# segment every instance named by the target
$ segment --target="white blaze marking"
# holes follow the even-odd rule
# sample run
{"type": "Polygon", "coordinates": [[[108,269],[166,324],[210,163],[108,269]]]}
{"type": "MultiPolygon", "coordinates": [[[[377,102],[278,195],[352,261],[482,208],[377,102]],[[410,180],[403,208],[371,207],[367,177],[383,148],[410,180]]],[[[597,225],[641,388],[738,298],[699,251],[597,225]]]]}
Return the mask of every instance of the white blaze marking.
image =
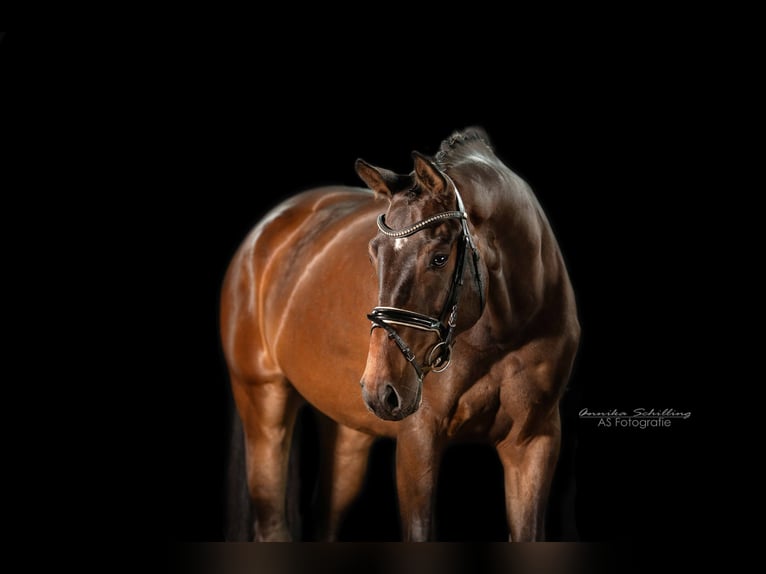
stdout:
{"type": "Polygon", "coordinates": [[[404,244],[406,238],[396,238],[394,242],[394,248],[395,252],[398,252],[403,248],[404,244]]]}

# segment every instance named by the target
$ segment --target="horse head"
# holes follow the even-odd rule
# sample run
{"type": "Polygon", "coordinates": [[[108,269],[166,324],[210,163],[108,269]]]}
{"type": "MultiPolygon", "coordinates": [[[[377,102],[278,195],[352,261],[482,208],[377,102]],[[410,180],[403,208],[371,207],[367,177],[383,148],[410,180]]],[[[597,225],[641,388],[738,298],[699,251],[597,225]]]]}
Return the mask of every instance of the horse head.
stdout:
{"type": "Polygon", "coordinates": [[[368,316],[372,323],[367,362],[361,381],[363,400],[373,413],[384,420],[401,420],[415,412],[421,405],[423,379],[430,372],[441,372],[449,366],[456,335],[475,324],[483,310],[486,293],[485,277],[459,190],[450,177],[425,156],[413,151],[414,171],[406,175],[373,166],[361,160],[356,161],[356,172],[372,190],[389,201],[388,210],[377,218],[378,233],[369,243],[369,256],[377,274],[379,287],[378,304],[368,316]]]}

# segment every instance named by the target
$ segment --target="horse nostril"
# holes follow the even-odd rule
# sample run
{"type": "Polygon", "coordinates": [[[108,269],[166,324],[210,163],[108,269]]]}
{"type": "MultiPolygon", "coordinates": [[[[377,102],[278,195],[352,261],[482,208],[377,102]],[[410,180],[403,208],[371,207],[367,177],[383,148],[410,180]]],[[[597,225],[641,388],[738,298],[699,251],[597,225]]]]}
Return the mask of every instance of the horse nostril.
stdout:
{"type": "Polygon", "coordinates": [[[384,398],[384,402],[391,412],[393,412],[399,408],[399,397],[394,388],[389,384],[387,384],[385,389],[384,398]]]}

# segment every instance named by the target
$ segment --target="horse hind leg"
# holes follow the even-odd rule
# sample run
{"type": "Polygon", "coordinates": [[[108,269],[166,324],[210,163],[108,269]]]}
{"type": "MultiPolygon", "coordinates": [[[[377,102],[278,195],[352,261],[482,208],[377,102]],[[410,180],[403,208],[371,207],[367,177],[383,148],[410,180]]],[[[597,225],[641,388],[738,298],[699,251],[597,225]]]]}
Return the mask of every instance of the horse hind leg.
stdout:
{"type": "Polygon", "coordinates": [[[348,509],[361,491],[366,473],[370,450],[375,438],[369,435],[335,422],[324,415],[317,413],[321,450],[317,506],[318,519],[317,532],[318,540],[327,542],[336,541],[344,518],[348,509]]]}
{"type": "Polygon", "coordinates": [[[254,527],[255,541],[290,541],[291,537],[286,517],[286,496],[288,465],[294,425],[301,399],[288,380],[279,374],[272,377],[258,380],[246,380],[232,375],[232,386],[236,403],[244,429],[247,484],[255,516],[254,527]]]}

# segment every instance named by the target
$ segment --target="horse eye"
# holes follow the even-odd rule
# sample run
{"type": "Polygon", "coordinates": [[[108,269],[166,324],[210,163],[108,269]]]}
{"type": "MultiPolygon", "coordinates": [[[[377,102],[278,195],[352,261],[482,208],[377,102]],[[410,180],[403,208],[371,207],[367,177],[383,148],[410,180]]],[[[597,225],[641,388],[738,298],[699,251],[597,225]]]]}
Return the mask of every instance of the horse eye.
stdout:
{"type": "Polygon", "coordinates": [[[438,268],[443,267],[446,263],[448,259],[448,255],[436,255],[431,261],[431,265],[438,268]]]}

